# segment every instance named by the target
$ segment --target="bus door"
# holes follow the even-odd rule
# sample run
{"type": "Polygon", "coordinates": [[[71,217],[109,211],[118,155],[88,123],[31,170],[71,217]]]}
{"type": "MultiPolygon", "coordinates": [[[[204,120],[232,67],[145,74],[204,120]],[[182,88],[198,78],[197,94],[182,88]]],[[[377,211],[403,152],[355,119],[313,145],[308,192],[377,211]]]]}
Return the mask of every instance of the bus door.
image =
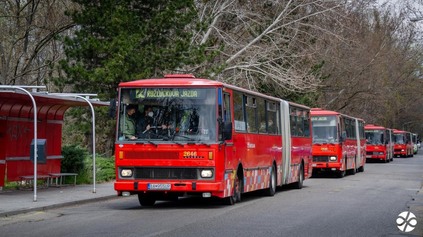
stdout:
{"type": "MultiPolygon", "coordinates": [[[[222,119],[223,123],[232,121],[232,108],[233,104],[231,104],[231,97],[232,92],[230,91],[225,91],[223,94],[223,99],[220,94],[218,99],[222,101],[219,104],[219,115],[222,119]]],[[[231,140],[226,140],[224,144],[225,157],[225,165],[226,170],[231,169],[236,169],[237,164],[236,157],[234,154],[235,151],[234,146],[233,138],[229,139],[231,140]]],[[[221,91],[219,88],[219,92],[221,91]]]]}
{"type": "Polygon", "coordinates": [[[360,129],[360,125],[358,119],[354,119],[355,121],[355,130],[357,147],[355,158],[355,165],[354,169],[358,170],[357,169],[361,166],[362,156],[361,158],[362,153],[361,140],[360,129]]]}
{"type": "Polygon", "coordinates": [[[291,161],[292,163],[291,150],[292,143],[291,139],[290,116],[290,110],[288,101],[280,100],[281,125],[282,147],[282,185],[287,184],[288,184],[289,180],[291,176],[290,171],[291,173],[291,161]]]}

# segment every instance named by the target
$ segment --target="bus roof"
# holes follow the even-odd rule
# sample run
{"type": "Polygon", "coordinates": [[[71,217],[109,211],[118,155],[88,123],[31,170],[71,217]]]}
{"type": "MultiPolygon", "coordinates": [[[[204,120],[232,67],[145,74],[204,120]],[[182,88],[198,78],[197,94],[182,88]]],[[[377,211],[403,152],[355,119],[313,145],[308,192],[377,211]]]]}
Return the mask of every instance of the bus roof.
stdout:
{"type": "Polygon", "coordinates": [[[394,133],[398,134],[405,133],[410,133],[410,132],[396,129],[394,129],[394,133]]]}
{"type": "MultiPolygon", "coordinates": [[[[169,74],[164,76],[164,78],[158,78],[144,79],[126,82],[119,83],[119,87],[131,88],[132,87],[158,87],[156,86],[172,87],[191,86],[206,87],[210,86],[217,87],[225,87],[234,90],[249,94],[263,97],[269,99],[279,101],[284,101],[282,99],[260,93],[239,87],[208,79],[198,78],[191,74],[169,74]]],[[[289,101],[285,101],[291,105],[307,109],[311,109],[309,107],[289,101]]]]}
{"type": "Polygon", "coordinates": [[[345,117],[351,118],[352,119],[356,119],[364,122],[364,120],[360,118],[353,117],[345,114],[343,114],[339,112],[329,110],[325,110],[320,108],[312,108],[311,111],[311,116],[335,116],[339,115],[345,117]]]}
{"type": "Polygon", "coordinates": [[[366,124],[364,128],[370,130],[374,130],[389,129],[380,125],[370,124],[366,124]]]}
{"type": "Polygon", "coordinates": [[[216,81],[205,79],[196,78],[190,74],[170,74],[172,75],[167,75],[163,78],[144,79],[127,82],[123,82],[119,83],[119,87],[139,87],[141,86],[146,87],[167,86],[171,87],[182,86],[190,86],[194,85],[199,86],[223,86],[223,83],[216,81]]]}

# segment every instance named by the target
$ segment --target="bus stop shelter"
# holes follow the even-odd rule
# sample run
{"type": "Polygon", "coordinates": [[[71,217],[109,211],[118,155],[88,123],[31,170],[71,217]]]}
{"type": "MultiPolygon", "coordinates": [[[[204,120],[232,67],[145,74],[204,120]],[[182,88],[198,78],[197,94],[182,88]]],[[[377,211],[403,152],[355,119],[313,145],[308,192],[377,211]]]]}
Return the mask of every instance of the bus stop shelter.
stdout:
{"type": "MultiPolygon", "coordinates": [[[[62,127],[65,112],[72,107],[106,106],[110,103],[91,99],[81,99],[81,96],[57,93],[53,94],[35,91],[30,92],[30,96],[22,91],[18,90],[0,88],[0,190],[5,184],[5,180],[9,181],[20,181],[23,177],[34,176],[34,163],[31,159],[31,146],[34,142],[34,124],[37,124],[35,131],[37,135],[37,141],[42,141],[35,147],[40,148],[45,153],[37,163],[36,168],[38,177],[46,177],[50,174],[55,173],[60,173],[61,169],[61,161],[63,157],[61,152],[62,142],[62,127]],[[36,105],[36,115],[34,113],[34,101],[36,105]],[[36,122],[34,121],[34,117],[36,117],[36,122]]],[[[37,154],[41,154],[38,150],[37,154]]]]}

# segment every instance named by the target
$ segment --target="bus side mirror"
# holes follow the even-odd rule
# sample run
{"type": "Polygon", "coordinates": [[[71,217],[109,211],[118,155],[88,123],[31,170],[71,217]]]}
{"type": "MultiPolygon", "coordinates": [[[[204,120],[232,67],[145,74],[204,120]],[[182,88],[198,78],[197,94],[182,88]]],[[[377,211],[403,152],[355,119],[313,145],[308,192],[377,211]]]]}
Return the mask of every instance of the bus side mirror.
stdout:
{"type": "Polygon", "coordinates": [[[232,122],[224,122],[223,129],[223,140],[231,140],[232,138],[232,122]]]}
{"type": "Polygon", "coordinates": [[[109,107],[108,114],[110,118],[115,118],[116,116],[116,101],[117,103],[116,99],[111,99],[109,105],[109,107]]]}

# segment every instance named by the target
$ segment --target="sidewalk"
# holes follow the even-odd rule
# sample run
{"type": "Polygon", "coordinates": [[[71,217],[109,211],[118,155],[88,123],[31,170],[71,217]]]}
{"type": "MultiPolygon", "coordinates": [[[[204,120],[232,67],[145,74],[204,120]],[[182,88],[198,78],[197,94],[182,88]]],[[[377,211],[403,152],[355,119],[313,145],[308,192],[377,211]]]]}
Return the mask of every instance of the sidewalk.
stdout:
{"type": "Polygon", "coordinates": [[[423,183],[422,186],[415,196],[413,196],[413,198],[411,202],[410,201],[408,205],[409,207],[409,211],[413,213],[416,216],[417,222],[416,228],[411,232],[409,232],[410,236],[423,236],[423,183]]]}
{"type": "Polygon", "coordinates": [[[6,190],[0,191],[0,217],[9,216],[32,211],[36,211],[80,203],[82,203],[99,200],[104,200],[118,196],[113,186],[113,182],[104,183],[96,184],[96,193],[93,193],[93,185],[78,185],[74,186],[72,185],[68,186],[41,188],[37,188],[37,201],[34,203],[34,194],[33,190],[6,190]]]}

